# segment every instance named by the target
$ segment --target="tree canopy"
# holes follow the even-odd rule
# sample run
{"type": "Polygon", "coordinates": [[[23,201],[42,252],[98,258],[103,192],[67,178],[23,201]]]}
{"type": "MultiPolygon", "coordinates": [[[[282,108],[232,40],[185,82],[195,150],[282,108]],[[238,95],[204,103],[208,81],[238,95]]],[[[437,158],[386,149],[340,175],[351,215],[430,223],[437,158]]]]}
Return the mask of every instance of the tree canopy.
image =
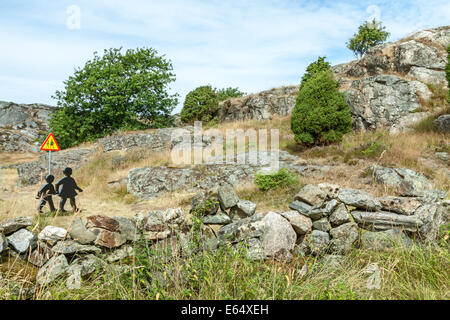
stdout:
{"type": "Polygon", "coordinates": [[[382,43],[389,37],[390,33],[386,31],[385,27],[381,25],[381,22],[377,22],[375,19],[371,22],[367,21],[363,24],[359,26],[358,33],[355,33],[352,38],[351,37],[347,43],[347,47],[354,52],[355,55],[361,57],[364,55],[369,48],[382,43]]]}
{"type": "Polygon", "coordinates": [[[150,127],[163,127],[172,124],[171,113],[177,103],[177,95],[169,95],[168,90],[168,85],[175,80],[172,64],[152,48],[129,49],[122,53],[122,48],[112,48],[104,51],[103,57],[95,52],[92,60],[87,61],[83,68],[78,68],[64,83],[64,90],[57,91],[53,98],[57,99],[57,106],[61,108],[55,113],[50,121],[51,130],[58,138],[63,148],[99,138],[120,129],[142,129],[150,127]]]}

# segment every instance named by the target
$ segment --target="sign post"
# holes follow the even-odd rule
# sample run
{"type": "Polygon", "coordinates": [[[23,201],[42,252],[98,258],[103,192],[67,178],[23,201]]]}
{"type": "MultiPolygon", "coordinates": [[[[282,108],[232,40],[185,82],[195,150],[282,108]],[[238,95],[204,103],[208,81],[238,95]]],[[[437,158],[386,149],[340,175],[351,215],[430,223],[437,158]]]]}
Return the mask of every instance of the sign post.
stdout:
{"type": "Polygon", "coordinates": [[[51,173],[51,155],[52,151],[60,151],[60,148],[53,134],[51,133],[50,133],[40,148],[40,150],[47,151],[49,151],[48,159],[48,163],[49,167],[48,172],[49,176],[51,173]]]}

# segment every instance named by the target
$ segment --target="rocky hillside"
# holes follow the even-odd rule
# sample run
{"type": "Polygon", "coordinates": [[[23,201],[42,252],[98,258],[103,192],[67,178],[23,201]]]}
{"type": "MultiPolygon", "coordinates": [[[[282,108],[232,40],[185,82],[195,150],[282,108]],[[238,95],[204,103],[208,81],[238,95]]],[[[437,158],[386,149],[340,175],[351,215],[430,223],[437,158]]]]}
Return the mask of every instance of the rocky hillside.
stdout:
{"type": "Polygon", "coordinates": [[[26,105],[0,101],[0,151],[9,152],[38,152],[40,145],[48,132],[48,125],[50,117],[55,107],[39,104],[30,104],[26,105]]]}
{"type": "MultiPolygon", "coordinates": [[[[331,67],[335,76],[340,82],[341,90],[345,92],[347,101],[351,110],[355,129],[375,129],[387,126],[393,132],[404,130],[407,126],[428,116],[429,112],[422,107],[428,102],[433,94],[427,85],[446,86],[444,70],[447,58],[445,47],[450,43],[450,26],[437,28],[418,32],[396,42],[383,44],[370,49],[363,58],[331,67]]],[[[230,99],[221,103],[221,121],[252,119],[262,120],[269,119],[274,115],[286,115],[291,112],[295,104],[298,87],[293,86],[274,89],[245,97],[230,99]]]]}

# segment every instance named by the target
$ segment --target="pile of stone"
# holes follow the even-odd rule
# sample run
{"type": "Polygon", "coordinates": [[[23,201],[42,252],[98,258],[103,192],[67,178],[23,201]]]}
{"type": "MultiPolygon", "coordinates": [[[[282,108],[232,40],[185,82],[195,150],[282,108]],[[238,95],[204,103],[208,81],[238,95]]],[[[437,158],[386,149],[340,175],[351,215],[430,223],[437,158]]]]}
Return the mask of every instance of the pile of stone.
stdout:
{"type": "Polygon", "coordinates": [[[140,239],[150,241],[151,245],[163,243],[175,243],[176,252],[183,254],[192,254],[194,249],[190,246],[195,217],[200,218],[203,223],[200,235],[206,249],[215,251],[219,246],[230,246],[238,251],[244,249],[249,259],[274,259],[285,262],[292,261],[294,254],[310,255],[345,255],[355,248],[383,250],[399,245],[408,247],[416,243],[430,243],[438,238],[439,228],[450,220],[450,206],[443,193],[435,190],[426,190],[422,193],[417,191],[426,185],[424,181],[402,190],[416,191],[407,195],[376,197],[364,191],[339,187],[331,184],[307,185],[301,189],[290,204],[290,211],[278,212],[256,212],[256,204],[238,197],[230,184],[222,183],[216,193],[203,191],[193,197],[189,214],[180,208],[142,212],[130,218],[116,216],[112,218],[100,215],[76,218],[68,230],[52,226],[45,227],[37,236],[27,229],[33,225],[30,217],[6,219],[0,223],[0,254],[8,252],[40,268],[37,277],[38,285],[47,285],[62,276],[66,276],[66,285],[70,288],[79,288],[83,278],[104,266],[124,259],[135,253],[132,244],[140,239]]]}

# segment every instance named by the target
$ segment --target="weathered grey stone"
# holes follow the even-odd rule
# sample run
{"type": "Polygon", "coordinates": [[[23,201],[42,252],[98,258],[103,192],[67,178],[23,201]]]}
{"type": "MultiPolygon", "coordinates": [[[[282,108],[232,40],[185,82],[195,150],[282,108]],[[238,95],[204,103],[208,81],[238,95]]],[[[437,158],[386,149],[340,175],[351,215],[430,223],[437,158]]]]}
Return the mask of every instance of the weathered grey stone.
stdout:
{"type": "Polygon", "coordinates": [[[0,233],[2,233],[6,236],[7,236],[15,232],[20,229],[25,228],[32,225],[32,222],[31,217],[20,217],[16,218],[8,218],[4,220],[0,223],[0,233]]]}
{"type": "Polygon", "coordinates": [[[446,222],[445,213],[446,210],[448,215],[448,208],[445,208],[442,204],[436,203],[426,203],[416,211],[413,217],[419,219],[422,223],[418,230],[418,235],[420,240],[427,242],[431,242],[436,240],[438,236],[440,227],[446,222]]]}
{"type": "Polygon", "coordinates": [[[380,166],[372,166],[371,168],[373,171],[373,177],[377,183],[385,185],[396,188],[398,193],[404,196],[418,196],[422,195],[423,191],[432,189],[433,185],[429,180],[422,175],[412,170],[403,168],[388,168],[380,166]]]}
{"type": "Polygon", "coordinates": [[[339,203],[336,199],[332,199],[332,200],[325,202],[322,207],[323,207],[323,214],[326,216],[328,216],[338,207],[339,203]]]}
{"type": "Polygon", "coordinates": [[[241,218],[245,218],[251,216],[255,214],[257,205],[254,203],[250,201],[246,200],[239,200],[237,204],[231,209],[230,214],[232,216],[236,215],[241,218]]]}
{"type": "Polygon", "coordinates": [[[62,240],[66,238],[67,234],[67,230],[64,229],[59,227],[51,226],[47,226],[39,233],[38,238],[39,240],[44,241],[52,242],[62,240]]]}
{"type": "Polygon", "coordinates": [[[98,233],[88,229],[87,226],[87,222],[85,218],[76,218],[72,223],[69,229],[69,233],[72,239],[73,239],[82,244],[92,244],[97,238],[98,233]]]}
{"type": "Polygon", "coordinates": [[[42,141],[45,137],[44,133],[49,131],[48,126],[50,117],[56,108],[40,104],[17,104],[10,102],[6,102],[0,101],[0,151],[7,152],[38,152],[39,148],[38,141],[42,141]]]}
{"type": "Polygon", "coordinates": [[[281,215],[289,221],[294,229],[295,232],[299,235],[307,234],[307,233],[311,232],[312,228],[312,223],[311,219],[303,215],[296,211],[290,211],[286,212],[281,212],[280,215],[281,215]]]}
{"type": "Polygon", "coordinates": [[[245,250],[246,255],[248,259],[255,260],[261,260],[265,258],[264,249],[260,239],[256,238],[251,238],[235,244],[232,246],[237,250],[245,250]]]}
{"type": "Polygon", "coordinates": [[[393,212],[406,215],[413,215],[416,210],[422,205],[422,201],[417,198],[399,197],[388,196],[379,198],[378,199],[382,206],[382,209],[389,212],[393,212]]]}
{"type": "Polygon", "coordinates": [[[384,231],[374,232],[367,231],[362,233],[361,238],[361,248],[365,249],[374,250],[384,250],[393,248],[399,246],[408,247],[412,245],[413,241],[406,236],[401,230],[392,229],[384,231]]]}
{"type": "Polygon", "coordinates": [[[0,255],[5,251],[7,250],[8,246],[8,242],[5,236],[1,233],[0,234],[0,255]]]}
{"type": "Polygon", "coordinates": [[[446,133],[450,132],[450,114],[440,115],[435,121],[435,124],[438,130],[442,132],[446,133]]]}
{"type": "Polygon", "coordinates": [[[64,255],[58,255],[52,257],[44,266],[39,269],[37,276],[37,281],[39,285],[48,285],[54,281],[60,276],[66,273],[69,266],[67,260],[64,255]]]}
{"type": "Polygon", "coordinates": [[[232,222],[231,218],[225,213],[223,212],[219,212],[218,214],[212,215],[202,217],[201,219],[204,224],[217,224],[221,225],[228,224],[232,222]]]}
{"type": "Polygon", "coordinates": [[[101,249],[95,246],[89,245],[84,245],[71,240],[68,240],[64,241],[59,241],[52,249],[54,253],[65,254],[72,255],[70,254],[81,253],[95,253],[97,254],[101,252],[101,249]]]}
{"type": "Polygon", "coordinates": [[[224,211],[234,206],[239,202],[239,198],[236,194],[231,186],[227,184],[224,184],[219,187],[218,192],[218,197],[221,209],[224,211]]]}
{"type": "Polygon", "coordinates": [[[445,77],[445,72],[443,71],[439,71],[422,67],[420,67],[412,66],[409,71],[407,75],[410,78],[417,80],[426,84],[432,84],[430,85],[440,86],[445,85],[446,80],[445,77]]]}
{"type": "Polygon", "coordinates": [[[263,219],[264,227],[264,232],[261,239],[265,257],[269,257],[277,260],[290,262],[292,259],[292,251],[294,248],[296,242],[297,236],[294,230],[289,222],[279,214],[270,211],[263,219]]]}
{"type": "Polygon", "coordinates": [[[435,155],[436,157],[445,162],[446,162],[450,161],[450,154],[446,152],[436,152],[435,155]]]}
{"type": "Polygon", "coordinates": [[[230,224],[226,225],[219,229],[218,233],[218,237],[220,242],[229,242],[234,243],[242,241],[246,239],[255,238],[261,237],[264,231],[265,224],[262,220],[263,216],[260,212],[250,217],[236,221],[230,224]]]}
{"type": "Polygon", "coordinates": [[[320,183],[322,184],[318,184],[318,188],[322,190],[327,196],[328,199],[333,199],[337,198],[339,191],[339,186],[333,184],[327,183],[320,183]]]}
{"type": "Polygon", "coordinates": [[[358,229],[357,224],[353,222],[349,222],[339,226],[330,230],[330,234],[332,238],[329,244],[330,250],[335,253],[340,254],[345,254],[351,251],[353,244],[358,238],[358,229]]]}
{"type": "Polygon", "coordinates": [[[329,244],[330,238],[328,233],[326,232],[321,231],[317,230],[313,230],[311,234],[305,239],[309,248],[309,251],[314,255],[319,255],[324,252],[327,248],[329,244]]]}
{"type": "Polygon", "coordinates": [[[413,40],[408,41],[398,45],[395,51],[395,56],[397,69],[401,72],[407,72],[412,66],[423,67],[429,69],[439,69],[444,70],[446,62],[444,57],[439,54],[438,49],[432,46],[428,46],[420,42],[413,40]]]}
{"type": "Polygon", "coordinates": [[[381,208],[380,202],[371,195],[366,192],[361,190],[349,189],[341,189],[338,196],[340,201],[347,205],[354,206],[354,207],[368,210],[375,211],[381,208]]]}
{"type": "Polygon", "coordinates": [[[325,217],[323,218],[322,218],[313,222],[313,229],[325,232],[328,232],[331,228],[331,226],[328,220],[329,219],[325,217]]]}
{"type": "Polygon", "coordinates": [[[401,229],[406,231],[417,232],[424,223],[416,216],[408,216],[391,213],[382,211],[378,212],[373,212],[353,211],[351,214],[359,226],[370,231],[382,231],[390,229],[401,229]]]}
{"type": "Polygon", "coordinates": [[[115,216],[114,218],[119,224],[118,230],[117,231],[128,241],[136,241],[140,238],[140,234],[137,228],[134,220],[129,218],[119,216],[115,216]]]}
{"type": "Polygon", "coordinates": [[[270,119],[272,116],[283,115],[281,116],[289,115],[294,107],[298,90],[298,86],[288,86],[261,92],[243,97],[227,99],[219,104],[219,118],[221,122],[241,120],[251,119],[262,120],[270,119]]]}
{"type": "Polygon", "coordinates": [[[206,215],[212,215],[216,214],[219,209],[219,203],[217,197],[211,196],[213,195],[208,192],[202,191],[201,192],[194,196],[191,201],[191,212],[195,211],[200,214],[205,216],[206,215]]]}
{"type": "Polygon", "coordinates": [[[10,246],[20,254],[25,253],[30,249],[32,250],[37,244],[37,239],[35,235],[31,232],[25,229],[20,229],[11,235],[7,237],[8,242],[10,246]]]}
{"type": "Polygon", "coordinates": [[[301,201],[298,201],[296,200],[289,205],[289,209],[290,208],[297,211],[302,214],[306,215],[312,210],[312,206],[301,201]]]}
{"type": "Polygon", "coordinates": [[[75,259],[70,265],[67,270],[68,275],[69,274],[73,274],[78,273],[83,277],[93,273],[96,269],[97,267],[101,266],[101,262],[99,258],[92,254],[88,254],[88,255],[81,257],[75,259]]]}
{"type": "MultiPolygon", "coordinates": [[[[346,92],[346,99],[353,117],[353,123],[356,130],[372,130],[394,126],[399,123],[401,119],[421,107],[420,99],[428,100],[431,95],[430,91],[425,84],[417,81],[407,81],[395,75],[382,74],[364,78],[353,81],[350,88],[346,92]]],[[[398,128],[404,130],[405,128],[398,128]]]]}
{"type": "Polygon", "coordinates": [[[189,224],[187,220],[186,221],[186,216],[182,209],[178,208],[170,208],[164,211],[160,210],[154,210],[147,213],[140,213],[133,217],[137,227],[140,230],[151,232],[164,232],[172,230],[182,230],[189,231],[189,224]]]}
{"type": "Polygon", "coordinates": [[[52,249],[43,242],[38,242],[38,244],[35,250],[31,252],[27,259],[30,263],[38,267],[42,267],[53,255],[53,253],[52,249]]]}
{"type": "Polygon", "coordinates": [[[120,261],[126,258],[134,255],[134,251],[132,247],[127,245],[121,247],[114,250],[106,256],[106,261],[110,263],[120,261]]]}
{"type": "Polygon", "coordinates": [[[320,205],[323,203],[327,196],[327,194],[319,188],[313,185],[309,184],[309,185],[304,186],[294,198],[294,200],[302,201],[307,203],[308,204],[313,206],[320,205]]]}
{"type": "Polygon", "coordinates": [[[335,227],[345,223],[350,222],[350,216],[344,204],[340,204],[338,208],[330,215],[329,219],[332,226],[335,227]]]}

